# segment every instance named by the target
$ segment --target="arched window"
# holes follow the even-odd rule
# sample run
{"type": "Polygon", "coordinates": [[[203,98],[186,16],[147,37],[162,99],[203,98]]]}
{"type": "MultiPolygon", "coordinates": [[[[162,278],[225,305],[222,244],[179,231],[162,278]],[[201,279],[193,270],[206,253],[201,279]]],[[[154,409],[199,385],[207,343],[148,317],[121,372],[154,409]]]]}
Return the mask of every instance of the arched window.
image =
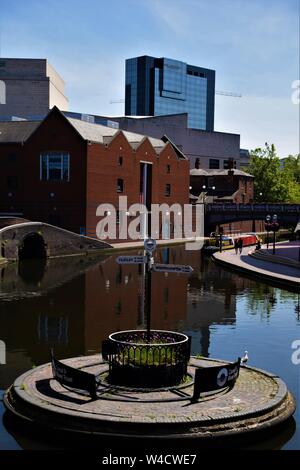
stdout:
{"type": "Polygon", "coordinates": [[[4,81],[2,80],[0,80],[0,104],[6,104],[6,85],[4,81]]]}

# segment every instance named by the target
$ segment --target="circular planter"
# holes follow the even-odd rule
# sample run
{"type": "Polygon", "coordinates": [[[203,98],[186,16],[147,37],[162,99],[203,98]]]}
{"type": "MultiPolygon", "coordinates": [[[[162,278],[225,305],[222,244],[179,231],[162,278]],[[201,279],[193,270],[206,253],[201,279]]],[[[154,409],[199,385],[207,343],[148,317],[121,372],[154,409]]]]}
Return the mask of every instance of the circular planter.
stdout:
{"type": "Polygon", "coordinates": [[[177,385],[183,381],[187,373],[187,366],[190,356],[190,342],[188,337],[181,333],[158,330],[151,330],[149,339],[146,330],[131,330],[113,333],[109,336],[113,353],[109,355],[109,382],[116,385],[123,385],[131,387],[148,388],[156,388],[177,385]]]}

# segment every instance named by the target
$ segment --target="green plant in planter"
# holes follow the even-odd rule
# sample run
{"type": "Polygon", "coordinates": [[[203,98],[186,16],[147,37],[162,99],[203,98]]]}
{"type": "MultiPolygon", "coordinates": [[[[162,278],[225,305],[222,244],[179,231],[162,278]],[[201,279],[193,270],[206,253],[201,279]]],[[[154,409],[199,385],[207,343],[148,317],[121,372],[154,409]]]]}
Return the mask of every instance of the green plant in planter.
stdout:
{"type": "Polygon", "coordinates": [[[170,346],[165,346],[161,348],[157,346],[145,345],[145,347],[135,348],[131,346],[126,347],[123,352],[124,356],[124,363],[125,363],[137,366],[158,366],[164,364],[170,365],[176,363],[174,349],[170,346]]]}

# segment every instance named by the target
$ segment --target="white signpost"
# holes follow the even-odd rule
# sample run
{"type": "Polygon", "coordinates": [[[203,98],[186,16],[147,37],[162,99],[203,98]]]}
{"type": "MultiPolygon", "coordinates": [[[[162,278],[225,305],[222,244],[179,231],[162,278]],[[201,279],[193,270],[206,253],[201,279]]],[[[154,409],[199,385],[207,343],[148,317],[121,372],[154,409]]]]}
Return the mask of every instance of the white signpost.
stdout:
{"type": "Polygon", "coordinates": [[[144,240],[144,248],[146,252],[146,256],[119,256],[116,260],[118,264],[146,264],[145,275],[144,290],[145,294],[144,298],[145,298],[144,308],[147,314],[147,340],[150,341],[151,323],[151,272],[166,272],[182,274],[190,274],[193,270],[192,266],[184,265],[158,264],[153,262],[152,254],[156,247],[156,240],[149,238],[144,240]]]}

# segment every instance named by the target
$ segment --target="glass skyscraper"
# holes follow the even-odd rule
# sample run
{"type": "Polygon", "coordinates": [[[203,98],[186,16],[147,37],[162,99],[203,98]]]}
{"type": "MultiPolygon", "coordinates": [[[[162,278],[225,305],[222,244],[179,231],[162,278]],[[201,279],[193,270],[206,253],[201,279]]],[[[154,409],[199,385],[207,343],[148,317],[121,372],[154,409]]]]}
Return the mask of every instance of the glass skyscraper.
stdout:
{"type": "Polygon", "coordinates": [[[180,61],[166,58],[156,58],[148,56],[142,56],[126,60],[125,95],[125,114],[129,116],[156,116],[169,114],[188,113],[188,127],[210,131],[214,131],[214,108],[215,86],[215,71],[196,66],[192,66],[180,61]]]}

